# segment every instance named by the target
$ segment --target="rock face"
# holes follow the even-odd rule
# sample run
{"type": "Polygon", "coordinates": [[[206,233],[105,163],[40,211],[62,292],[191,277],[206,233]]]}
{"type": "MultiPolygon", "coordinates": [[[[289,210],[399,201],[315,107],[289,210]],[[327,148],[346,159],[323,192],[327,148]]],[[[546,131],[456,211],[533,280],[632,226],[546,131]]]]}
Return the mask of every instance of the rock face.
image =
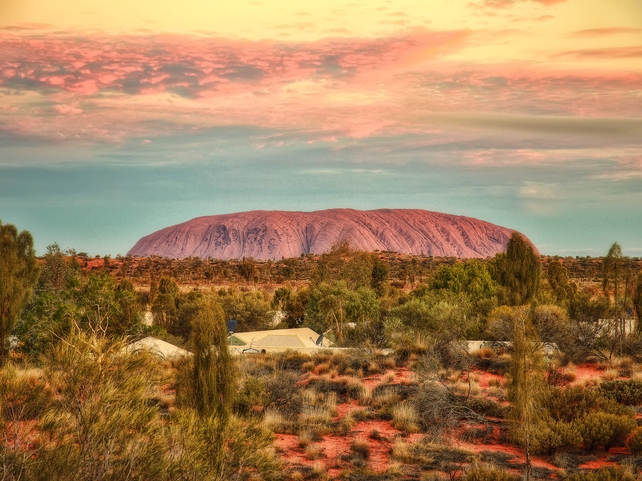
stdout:
{"type": "Polygon", "coordinates": [[[201,217],[157,231],[140,239],[127,254],[134,256],[159,256],[178,259],[190,257],[229,259],[252,257],[258,260],[289,258],[311,253],[318,254],[329,251],[334,243],[348,239],[354,249],[366,251],[385,250],[408,254],[468,258],[483,258],[504,251],[513,230],[472,218],[413,209],[385,209],[366,211],[347,209],[332,209],[312,212],[257,211],[201,217]]]}

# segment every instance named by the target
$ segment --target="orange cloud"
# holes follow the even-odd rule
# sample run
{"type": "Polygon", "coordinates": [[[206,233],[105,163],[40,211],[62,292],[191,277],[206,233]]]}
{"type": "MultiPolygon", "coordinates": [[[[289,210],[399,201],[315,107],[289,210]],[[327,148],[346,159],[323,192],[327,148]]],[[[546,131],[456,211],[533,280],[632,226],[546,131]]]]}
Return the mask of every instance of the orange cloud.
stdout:
{"type": "Polygon", "coordinates": [[[551,56],[553,58],[573,58],[577,59],[588,58],[612,59],[633,58],[642,57],[642,46],[630,46],[628,47],[614,47],[606,48],[582,49],[567,51],[558,53],[551,56]]]}
{"type": "Polygon", "coordinates": [[[580,37],[598,37],[614,35],[625,34],[629,34],[642,33],[642,28],[635,28],[613,27],[606,28],[600,28],[586,29],[573,32],[571,36],[580,37]]]}

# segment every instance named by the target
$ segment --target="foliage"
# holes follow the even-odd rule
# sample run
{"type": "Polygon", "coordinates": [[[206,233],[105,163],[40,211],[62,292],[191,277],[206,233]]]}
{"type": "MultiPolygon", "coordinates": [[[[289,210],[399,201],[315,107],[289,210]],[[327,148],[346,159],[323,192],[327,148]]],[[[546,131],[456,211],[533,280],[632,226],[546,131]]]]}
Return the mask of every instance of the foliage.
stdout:
{"type": "Polygon", "coordinates": [[[638,321],[637,326],[638,331],[642,333],[642,271],[638,273],[636,281],[636,287],[633,299],[633,303],[637,316],[638,321]]]}
{"type": "Polygon", "coordinates": [[[162,326],[169,332],[173,330],[177,322],[179,302],[179,291],[178,286],[174,280],[168,277],[162,277],[157,289],[151,289],[154,296],[151,308],[154,318],[155,324],[162,326]]]}
{"type": "Polygon", "coordinates": [[[550,388],[543,392],[541,398],[541,405],[552,419],[556,421],[570,422],[595,412],[603,412],[618,415],[630,415],[630,410],[605,397],[600,391],[593,389],[588,389],[577,385],[566,388],[550,388]]]}
{"type": "Polygon", "coordinates": [[[216,416],[201,418],[192,409],[179,409],[172,415],[168,428],[168,449],[167,453],[169,465],[164,479],[175,481],[207,481],[240,480],[249,479],[256,475],[267,481],[281,479],[281,465],[272,448],[273,435],[257,424],[244,422],[234,416],[223,426],[216,416]]]}
{"type": "Polygon", "coordinates": [[[272,309],[269,302],[260,291],[243,292],[237,289],[229,289],[221,289],[218,294],[218,301],[222,307],[224,312],[224,318],[227,320],[232,319],[237,321],[237,330],[241,332],[246,331],[269,329],[272,319],[272,309]]]}
{"type": "Polygon", "coordinates": [[[608,450],[610,447],[623,445],[626,438],[636,426],[635,420],[630,416],[613,414],[602,412],[595,412],[589,414],[576,422],[584,445],[589,449],[593,449],[597,447],[603,447],[608,450]]]}
{"type": "Polygon", "coordinates": [[[14,225],[9,224],[3,225],[0,221],[0,368],[5,364],[7,357],[7,339],[31,296],[32,290],[38,279],[39,269],[33,246],[33,240],[31,234],[27,231],[18,232],[14,225]]]}
{"type": "Polygon", "coordinates": [[[547,279],[554,297],[557,303],[564,306],[573,298],[577,291],[577,285],[569,280],[567,269],[562,263],[554,259],[549,262],[547,272],[547,279]]]}
{"type": "Polygon", "coordinates": [[[600,391],[607,398],[612,399],[621,404],[630,406],[635,405],[637,406],[642,405],[642,380],[632,379],[630,380],[623,380],[605,381],[600,384],[600,391]]]}
{"type": "Polygon", "coordinates": [[[518,477],[507,472],[507,471],[490,466],[474,466],[467,470],[465,474],[461,479],[463,481],[518,481],[518,477]]]}
{"type": "Polygon", "coordinates": [[[632,454],[638,456],[642,455],[642,428],[638,426],[638,428],[634,430],[632,434],[627,441],[627,445],[631,453],[632,454]]]}
{"type": "Polygon", "coordinates": [[[510,416],[517,422],[515,436],[524,447],[526,458],[525,478],[528,480],[531,474],[530,458],[532,438],[532,432],[539,419],[538,396],[543,384],[543,366],[542,349],[536,332],[531,323],[529,309],[525,307],[518,307],[513,309],[511,317],[512,348],[507,385],[508,397],[512,404],[510,416]]]}
{"type": "Polygon", "coordinates": [[[610,466],[598,469],[597,471],[587,471],[580,473],[572,474],[564,478],[564,481],[636,481],[637,478],[625,467],[621,466],[610,466]]]}
{"type": "Polygon", "coordinates": [[[57,394],[43,418],[43,429],[49,433],[51,441],[40,454],[39,461],[44,464],[38,470],[38,479],[68,479],[69,473],[74,473],[75,479],[98,480],[142,479],[158,479],[164,471],[163,459],[158,456],[162,448],[161,426],[157,408],[146,402],[151,382],[154,377],[153,359],[146,353],[129,354],[123,348],[123,344],[87,335],[81,331],[70,336],[56,346],[46,367],[46,379],[57,394]]]}
{"type": "Polygon", "coordinates": [[[498,291],[500,304],[505,304],[514,306],[526,304],[537,295],[540,286],[541,268],[539,259],[531,245],[518,233],[514,231],[507,245],[506,253],[496,254],[494,276],[499,285],[504,288],[498,291]]]}
{"type": "Polygon", "coordinates": [[[194,348],[193,365],[194,406],[202,417],[216,416],[220,423],[225,423],[229,418],[235,394],[235,372],[234,363],[227,345],[227,330],[223,311],[218,303],[206,300],[194,320],[192,332],[192,343],[194,348]]]}
{"type": "Polygon", "coordinates": [[[496,283],[492,278],[486,264],[476,260],[470,260],[462,262],[456,263],[451,266],[442,265],[430,283],[430,289],[445,289],[457,294],[465,294],[472,304],[474,313],[484,316],[494,308],[497,302],[496,297],[496,283]]]}

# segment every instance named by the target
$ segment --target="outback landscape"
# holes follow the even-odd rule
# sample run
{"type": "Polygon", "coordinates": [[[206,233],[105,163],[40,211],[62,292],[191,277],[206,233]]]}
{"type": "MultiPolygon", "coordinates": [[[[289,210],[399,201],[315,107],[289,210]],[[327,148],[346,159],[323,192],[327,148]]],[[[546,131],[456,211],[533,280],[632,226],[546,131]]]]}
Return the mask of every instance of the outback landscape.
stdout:
{"type": "Polygon", "coordinates": [[[636,322],[642,309],[642,259],[623,256],[617,243],[600,259],[540,256],[525,238],[515,231],[498,254],[484,258],[437,257],[353,249],[348,238],[337,242],[326,252],[275,261],[148,257],[93,257],[51,245],[43,257],[34,257],[29,234],[2,224],[3,367],[0,372],[3,479],[74,479],[459,480],[563,479],[576,480],[635,480],[642,470],[642,340],[636,322]],[[226,320],[235,319],[235,332],[308,327],[327,338],[333,347],[307,352],[289,349],[233,355],[226,320]],[[152,336],[184,349],[185,355],[171,357],[149,349],[128,349],[135,341],[152,336]]]}
{"type": "Polygon", "coordinates": [[[240,0],[217,2],[202,0],[0,0],[0,481],[642,481],[642,2],[638,0],[240,0]]]}

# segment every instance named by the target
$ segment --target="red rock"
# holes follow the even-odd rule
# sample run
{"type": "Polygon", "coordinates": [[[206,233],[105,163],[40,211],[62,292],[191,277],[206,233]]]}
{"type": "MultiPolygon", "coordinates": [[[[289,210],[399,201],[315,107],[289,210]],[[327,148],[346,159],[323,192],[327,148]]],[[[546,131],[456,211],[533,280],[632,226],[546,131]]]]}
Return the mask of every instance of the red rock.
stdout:
{"type": "Polygon", "coordinates": [[[257,211],[201,217],[157,231],[140,239],[127,254],[134,256],[158,256],[180,259],[190,257],[229,259],[251,257],[261,260],[298,257],[309,253],[320,254],[328,251],[338,241],[349,240],[353,248],[364,251],[386,250],[407,254],[467,258],[484,258],[504,251],[513,230],[472,218],[414,209],[385,209],[366,211],[347,209],[332,209],[312,212],[257,211]]]}

